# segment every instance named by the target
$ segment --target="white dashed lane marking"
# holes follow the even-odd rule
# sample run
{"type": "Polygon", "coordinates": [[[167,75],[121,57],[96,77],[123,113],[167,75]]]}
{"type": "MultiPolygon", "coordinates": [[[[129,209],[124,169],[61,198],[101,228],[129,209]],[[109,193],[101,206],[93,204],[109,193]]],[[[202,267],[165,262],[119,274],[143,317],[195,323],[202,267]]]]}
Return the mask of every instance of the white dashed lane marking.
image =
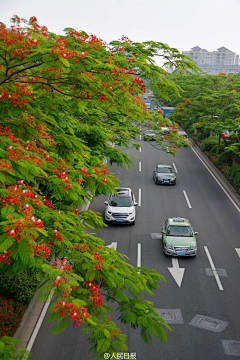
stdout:
{"type": "Polygon", "coordinates": [[[214,264],[208,249],[207,246],[204,246],[204,249],[208,258],[211,268],[213,272],[213,274],[217,282],[219,289],[219,290],[223,290],[223,286],[222,285],[216,268],[214,264]]]}
{"type": "Polygon", "coordinates": [[[175,163],[173,163],[173,166],[176,173],[178,173],[175,163]]]}
{"type": "Polygon", "coordinates": [[[189,208],[193,208],[192,207],[189,200],[185,190],[183,190],[183,193],[184,195],[189,208]]]}

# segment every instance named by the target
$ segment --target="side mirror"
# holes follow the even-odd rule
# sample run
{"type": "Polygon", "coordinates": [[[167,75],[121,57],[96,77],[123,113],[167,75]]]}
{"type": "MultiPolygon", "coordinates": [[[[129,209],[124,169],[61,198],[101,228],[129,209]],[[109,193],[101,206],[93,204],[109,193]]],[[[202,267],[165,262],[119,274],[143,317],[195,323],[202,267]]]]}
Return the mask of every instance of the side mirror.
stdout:
{"type": "Polygon", "coordinates": [[[198,233],[199,232],[194,232],[194,235],[197,235],[198,233]]]}
{"type": "Polygon", "coordinates": [[[162,230],[162,234],[166,234],[166,231],[162,230]]]}
{"type": "Polygon", "coordinates": [[[137,206],[139,204],[136,202],[135,201],[134,206],[137,206]]]}
{"type": "Polygon", "coordinates": [[[108,205],[108,202],[106,201],[103,202],[105,203],[103,204],[108,205]]]}

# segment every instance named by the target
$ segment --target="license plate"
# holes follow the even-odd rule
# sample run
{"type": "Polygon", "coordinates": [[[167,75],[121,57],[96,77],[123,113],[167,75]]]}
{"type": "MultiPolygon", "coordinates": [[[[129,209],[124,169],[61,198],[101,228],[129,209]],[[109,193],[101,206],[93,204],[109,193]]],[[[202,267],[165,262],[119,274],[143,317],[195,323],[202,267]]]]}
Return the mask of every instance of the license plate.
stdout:
{"type": "Polygon", "coordinates": [[[125,220],[121,219],[116,219],[116,222],[123,222],[125,220]]]}
{"type": "Polygon", "coordinates": [[[164,180],[164,182],[168,183],[170,181],[168,180],[164,180]]]}
{"type": "Polygon", "coordinates": [[[177,255],[181,256],[179,255],[185,255],[187,253],[183,252],[177,252],[177,255]]]}

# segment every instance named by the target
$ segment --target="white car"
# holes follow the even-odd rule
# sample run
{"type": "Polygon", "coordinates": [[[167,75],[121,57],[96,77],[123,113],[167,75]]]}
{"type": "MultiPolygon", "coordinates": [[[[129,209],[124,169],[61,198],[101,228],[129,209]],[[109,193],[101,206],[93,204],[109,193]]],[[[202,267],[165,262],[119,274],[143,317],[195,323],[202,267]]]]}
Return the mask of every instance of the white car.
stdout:
{"type": "Polygon", "coordinates": [[[105,212],[105,223],[119,223],[130,224],[134,225],[135,223],[136,212],[135,208],[138,204],[132,191],[130,188],[116,188],[117,195],[110,195],[108,201],[105,201],[104,204],[107,205],[105,212]]]}

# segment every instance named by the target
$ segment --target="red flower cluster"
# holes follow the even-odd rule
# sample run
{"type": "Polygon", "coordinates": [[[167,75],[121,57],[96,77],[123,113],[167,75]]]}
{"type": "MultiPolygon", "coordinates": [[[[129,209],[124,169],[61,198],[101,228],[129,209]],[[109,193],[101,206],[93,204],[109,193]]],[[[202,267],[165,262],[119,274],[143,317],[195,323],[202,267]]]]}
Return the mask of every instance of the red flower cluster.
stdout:
{"type": "Polygon", "coordinates": [[[0,160],[0,171],[3,171],[4,173],[4,169],[8,170],[12,172],[13,172],[13,170],[11,166],[12,165],[9,165],[7,161],[4,161],[0,160]]]}
{"type": "Polygon", "coordinates": [[[76,325],[81,325],[82,323],[86,323],[87,319],[91,316],[90,315],[87,311],[87,310],[88,309],[83,306],[75,307],[77,306],[73,303],[68,303],[65,301],[60,300],[58,303],[55,303],[55,311],[59,311],[60,315],[61,316],[68,315],[69,319],[73,319],[74,321],[73,326],[76,327],[78,326],[76,325]]]}
{"type": "Polygon", "coordinates": [[[66,59],[66,58],[71,57],[69,58],[74,58],[77,54],[78,53],[74,50],[70,50],[65,48],[65,44],[63,44],[69,42],[67,41],[69,40],[65,39],[60,38],[56,40],[57,44],[53,47],[52,48],[50,51],[53,55],[59,55],[66,59]]]}
{"type": "Polygon", "coordinates": [[[103,304],[102,300],[103,300],[102,296],[100,294],[99,290],[100,286],[98,285],[90,282],[88,285],[90,290],[92,294],[92,296],[88,299],[90,299],[94,308],[97,308],[102,306],[103,304]]]}
{"type": "Polygon", "coordinates": [[[1,256],[0,254],[0,262],[4,262],[8,265],[10,265],[11,261],[12,262],[10,258],[10,256],[12,253],[12,248],[13,248],[12,246],[9,250],[5,250],[1,256]]]}
{"type": "Polygon", "coordinates": [[[62,278],[59,276],[57,276],[57,277],[53,283],[53,287],[56,287],[62,283],[68,283],[68,278],[62,278]]]}

